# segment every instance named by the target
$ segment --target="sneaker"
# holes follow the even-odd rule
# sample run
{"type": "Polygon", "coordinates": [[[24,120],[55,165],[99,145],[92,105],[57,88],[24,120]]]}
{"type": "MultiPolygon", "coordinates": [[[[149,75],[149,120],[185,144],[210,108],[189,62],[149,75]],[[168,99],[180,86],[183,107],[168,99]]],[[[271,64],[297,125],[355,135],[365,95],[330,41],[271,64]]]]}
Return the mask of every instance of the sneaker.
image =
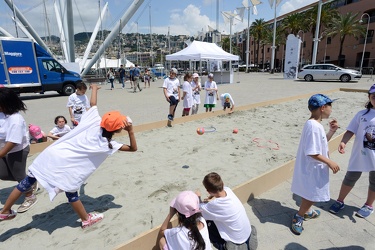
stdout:
{"type": "Polygon", "coordinates": [[[336,201],[336,202],[332,204],[329,210],[329,212],[334,213],[332,214],[336,214],[345,207],[344,203],[339,201],[336,201]]]}
{"type": "Polygon", "coordinates": [[[9,220],[10,220],[15,218],[17,214],[17,212],[13,210],[10,210],[10,214],[0,214],[0,221],[9,220]]]}
{"type": "Polygon", "coordinates": [[[22,203],[20,207],[18,207],[17,212],[20,213],[26,212],[28,210],[32,207],[37,203],[37,198],[35,194],[32,195],[28,197],[25,197],[25,199],[23,203],[22,203]]]}
{"type": "Polygon", "coordinates": [[[302,233],[303,229],[303,220],[305,219],[297,214],[295,214],[293,218],[291,228],[294,233],[298,235],[300,235],[302,233]]]}
{"type": "Polygon", "coordinates": [[[306,221],[310,219],[314,219],[319,217],[321,213],[319,210],[312,210],[311,213],[308,213],[304,214],[304,220],[306,221]]]}
{"type": "Polygon", "coordinates": [[[82,221],[82,226],[81,224],[82,229],[84,229],[91,226],[92,225],[99,222],[104,218],[104,214],[100,213],[89,213],[88,216],[88,220],[84,221],[82,221]]]}
{"type": "Polygon", "coordinates": [[[373,207],[371,207],[365,204],[356,214],[356,216],[363,218],[365,218],[372,214],[373,212],[373,207]]]}

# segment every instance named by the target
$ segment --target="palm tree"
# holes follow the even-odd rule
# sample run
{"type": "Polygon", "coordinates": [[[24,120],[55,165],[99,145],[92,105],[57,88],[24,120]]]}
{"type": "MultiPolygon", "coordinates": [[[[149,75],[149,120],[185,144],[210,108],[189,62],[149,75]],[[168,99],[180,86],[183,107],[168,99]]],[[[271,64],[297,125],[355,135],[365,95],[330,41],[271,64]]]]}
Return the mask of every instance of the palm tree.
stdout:
{"type": "MultiPolygon", "coordinates": [[[[330,26],[334,19],[338,17],[339,13],[336,8],[331,7],[330,3],[323,5],[321,10],[320,23],[319,32],[323,32],[330,26]]],[[[312,33],[310,34],[315,34],[317,17],[318,13],[318,4],[317,4],[310,10],[305,13],[306,19],[306,25],[307,29],[312,33]]],[[[311,51],[313,51],[314,43],[312,43],[311,51]]],[[[313,56],[313,53],[310,55],[313,56]]]]}
{"type": "Polygon", "coordinates": [[[256,40],[257,47],[254,54],[254,62],[257,66],[258,64],[259,52],[259,48],[261,41],[263,38],[263,36],[265,28],[265,23],[266,23],[262,17],[261,19],[257,19],[251,24],[251,28],[250,30],[252,37],[253,35],[255,42],[256,40]]]}
{"type": "Polygon", "coordinates": [[[307,28],[308,21],[306,20],[309,20],[305,18],[305,14],[299,13],[295,13],[290,15],[289,15],[285,18],[282,21],[282,29],[288,34],[292,34],[297,35],[300,30],[305,31],[307,31],[306,26],[307,28]]]}
{"type": "Polygon", "coordinates": [[[226,38],[223,38],[221,42],[222,48],[224,50],[228,52],[229,52],[230,48],[230,41],[229,37],[224,37],[226,38]]]}
{"type": "Polygon", "coordinates": [[[354,13],[349,12],[347,13],[339,16],[333,20],[327,31],[327,36],[331,36],[334,37],[338,34],[340,41],[339,54],[338,56],[339,66],[344,66],[344,61],[342,55],[343,45],[345,40],[347,36],[352,36],[358,39],[361,35],[365,36],[365,28],[360,24],[358,18],[357,20],[358,14],[358,13],[354,14],[354,13]]]}

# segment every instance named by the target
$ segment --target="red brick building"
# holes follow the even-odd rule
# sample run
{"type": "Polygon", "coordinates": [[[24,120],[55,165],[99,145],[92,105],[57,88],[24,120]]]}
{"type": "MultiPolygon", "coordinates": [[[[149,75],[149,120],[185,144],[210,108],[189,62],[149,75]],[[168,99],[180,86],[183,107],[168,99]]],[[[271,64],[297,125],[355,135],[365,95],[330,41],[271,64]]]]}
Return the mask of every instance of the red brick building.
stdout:
{"type": "MultiPolygon", "coordinates": [[[[368,27],[368,32],[363,63],[364,73],[375,66],[375,41],[374,37],[375,23],[375,0],[340,0],[328,1],[324,1],[324,3],[330,2],[341,14],[345,14],[349,12],[358,13],[358,21],[363,13],[362,24],[366,28],[368,27]],[[365,13],[371,18],[368,19],[365,13]]],[[[342,63],[344,67],[355,68],[360,67],[365,41],[364,37],[357,39],[349,36],[345,38],[342,54],[343,54],[342,63]]],[[[318,63],[331,63],[339,65],[338,57],[339,55],[339,37],[323,37],[319,43],[316,61],[318,63]]],[[[304,40],[301,51],[302,63],[307,64],[311,63],[313,48],[313,44],[314,34],[307,32],[306,33],[300,32],[299,34],[304,40]]],[[[259,48],[259,64],[260,68],[267,67],[271,60],[271,45],[265,45],[263,54],[263,48],[259,48]]],[[[275,65],[276,69],[283,68],[283,62],[285,45],[281,45],[276,48],[275,65]]],[[[246,30],[242,32],[243,41],[238,44],[242,59],[246,62],[246,30]]],[[[318,4],[315,3],[279,17],[277,17],[277,21],[281,20],[292,13],[303,12],[318,4]]],[[[254,40],[250,37],[251,44],[250,53],[250,62],[254,64],[254,40]]],[[[266,22],[272,25],[273,19],[266,22]]]]}

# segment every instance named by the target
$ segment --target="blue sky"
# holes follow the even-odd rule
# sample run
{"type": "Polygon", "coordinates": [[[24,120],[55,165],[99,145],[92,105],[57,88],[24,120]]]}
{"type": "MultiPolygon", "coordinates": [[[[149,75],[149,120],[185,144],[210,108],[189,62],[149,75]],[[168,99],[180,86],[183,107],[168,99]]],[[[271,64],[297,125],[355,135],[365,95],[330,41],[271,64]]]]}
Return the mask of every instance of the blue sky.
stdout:
{"type": "MultiPolygon", "coordinates": [[[[185,35],[196,36],[199,31],[208,31],[208,25],[216,29],[217,2],[219,2],[219,31],[228,34],[230,29],[229,24],[225,24],[221,12],[224,11],[229,11],[233,12],[237,7],[242,7],[242,0],[145,0],[141,7],[136,12],[122,31],[124,33],[136,33],[137,29],[141,33],[150,33],[149,9],[151,13],[152,33],[167,34],[169,28],[171,35],[176,35],[181,34],[185,35]]],[[[73,0],[74,24],[74,32],[92,31],[98,19],[99,14],[99,1],[92,0],[73,0]]],[[[42,0],[13,0],[15,4],[20,10],[40,36],[48,35],[46,17],[42,0]]],[[[109,0],[100,2],[102,8],[107,1],[109,3],[109,9],[106,14],[102,24],[103,28],[109,30],[115,25],[133,1],[130,0],[109,0]]],[[[13,13],[4,1],[0,1],[0,26],[12,34],[16,34],[14,25],[11,18],[13,13]]],[[[319,0],[282,0],[277,9],[277,15],[281,15],[312,3],[319,0]]],[[[251,13],[250,21],[257,19],[263,18],[267,21],[273,19],[274,14],[274,10],[270,8],[269,0],[261,0],[261,4],[257,5],[258,13],[256,16],[251,13]]],[[[59,35],[54,12],[53,7],[54,0],[45,0],[50,29],[50,34],[59,35]]],[[[247,27],[247,12],[245,12],[243,22],[237,22],[232,28],[232,32],[240,31],[247,27]]]]}

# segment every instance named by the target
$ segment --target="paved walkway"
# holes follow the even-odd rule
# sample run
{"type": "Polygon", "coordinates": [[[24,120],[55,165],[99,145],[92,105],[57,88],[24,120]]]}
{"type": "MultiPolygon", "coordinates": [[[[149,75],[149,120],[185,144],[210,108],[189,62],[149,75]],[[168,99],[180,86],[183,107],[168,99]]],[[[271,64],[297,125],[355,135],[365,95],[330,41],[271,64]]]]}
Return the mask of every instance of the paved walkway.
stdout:
{"type": "Polygon", "coordinates": [[[291,184],[291,179],[266,192],[250,201],[245,206],[249,217],[252,224],[257,228],[259,245],[258,249],[262,250],[267,249],[285,249],[289,250],[320,249],[344,249],[348,250],[371,249],[375,249],[375,213],[365,219],[355,216],[356,211],[362,206],[366,200],[368,187],[368,173],[364,173],[345,201],[346,207],[339,214],[335,215],[328,212],[330,206],[338,196],[342,180],[344,177],[349,159],[352,146],[352,141],[347,144],[346,154],[332,153],[331,158],[339,164],[341,171],[334,175],[330,171],[330,179],[331,201],[324,203],[317,203],[315,207],[321,210],[321,217],[304,222],[304,232],[299,236],[292,233],[290,229],[292,217],[297,211],[300,203],[300,198],[292,194],[290,190],[291,184]]]}

